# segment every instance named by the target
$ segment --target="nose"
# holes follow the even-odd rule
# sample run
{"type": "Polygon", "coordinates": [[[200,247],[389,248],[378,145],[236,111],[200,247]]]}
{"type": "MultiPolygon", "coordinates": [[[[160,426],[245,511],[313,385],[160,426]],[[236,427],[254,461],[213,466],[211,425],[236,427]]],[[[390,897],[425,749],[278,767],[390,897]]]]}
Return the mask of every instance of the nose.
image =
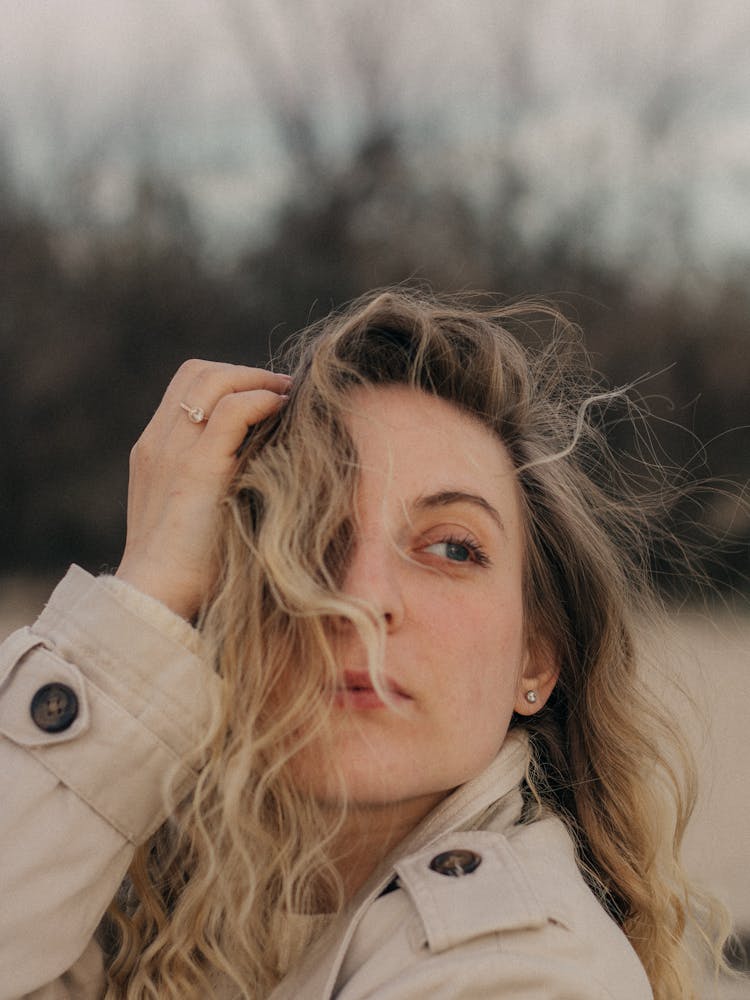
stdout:
{"type": "Polygon", "coordinates": [[[399,626],[404,619],[405,613],[403,586],[403,575],[406,561],[390,538],[365,535],[357,540],[345,575],[343,590],[347,595],[368,602],[384,620],[389,631],[399,626]]]}

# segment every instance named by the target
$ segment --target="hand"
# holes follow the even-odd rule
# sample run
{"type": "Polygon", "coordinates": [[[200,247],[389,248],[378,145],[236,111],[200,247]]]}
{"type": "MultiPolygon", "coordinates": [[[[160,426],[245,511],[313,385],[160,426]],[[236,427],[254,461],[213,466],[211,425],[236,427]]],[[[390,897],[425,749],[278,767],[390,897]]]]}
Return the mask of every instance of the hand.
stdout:
{"type": "Polygon", "coordinates": [[[236,455],[249,427],[273,413],[283,402],[292,380],[287,376],[249,367],[194,360],[184,362],[172,380],[159,407],[131,452],[126,547],[116,576],[156,598],[187,619],[194,617],[216,580],[217,568],[214,564],[214,535],[219,505],[238,463],[236,455]],[[203,409],[208,419],[198,424],[192,422],[180,402],[203,409]]]}

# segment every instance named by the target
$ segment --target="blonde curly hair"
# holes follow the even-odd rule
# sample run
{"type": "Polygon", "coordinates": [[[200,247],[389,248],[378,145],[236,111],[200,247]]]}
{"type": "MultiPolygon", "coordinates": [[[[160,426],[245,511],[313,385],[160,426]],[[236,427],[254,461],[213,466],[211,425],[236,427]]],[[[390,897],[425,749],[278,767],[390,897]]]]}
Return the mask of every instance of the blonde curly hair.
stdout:
{"type": "Polygon", "coordinates": [[[527,821],[541,808],[554,810],[574,836],[582,872],[639,954],[658,1000],[696,997],[690,946],[696,928],[719,964],[727,923],[719,907],[692,889],[680,865],[680,844],[694,800],[694,770],[681,736],[645,685],[636,636],[660,611],[649,580],[650,512],[643,496],[636,497],[602,437],[604,410],[621,394],[606,392],[587,367],[576,333],[557,311],[535,303],[496,307],[436,298],[418,291],[389,290],[367,296],[302,333],[285,350],[279,363],[295,377],[289,405],[250,431],[218,530],[223,575],[199,622],[221,681],[209,733],[195,752],[201,775],[191,797],[175,806],[169,822],[137,852],[125,887],[109,910],[110,951],[108,999],[214,997],[219,983],[231,983],[237,997],[265,998],[309,942],[282,932],[286,914],[340,910],[345,896],[330,850],[347,810],[343,788],[339,813],[323,808],[295,784],[292,763],[311,741],[325,737],[335,670],[326,626],[334,616],[351,619],[377,663],[380,623],[339,589],[355,533],[352,512],[358,459],[346,426],[347,395],[358,385],[405,384],[438,396],[483,422],[507,448],[516,469],[524,513],[526,554],[524,593],[528,639],[554,648],[562,670],[554,692],[541,712],[512,720],[527,730],[534,755],[527,783],[527,821]],[[536,330],[540,322],[553,331],[546,337],[536,330]]]}

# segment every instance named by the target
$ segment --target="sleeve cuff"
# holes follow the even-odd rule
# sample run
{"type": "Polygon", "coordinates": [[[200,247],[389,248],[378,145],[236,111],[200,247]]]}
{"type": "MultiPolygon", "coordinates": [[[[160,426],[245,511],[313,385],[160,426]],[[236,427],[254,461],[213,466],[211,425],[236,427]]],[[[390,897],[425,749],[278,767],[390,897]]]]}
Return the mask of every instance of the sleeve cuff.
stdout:
{"type": "Polygon", "coordinates": [[[127,609],[145,621],[151,623],[165,635],[182,644],[193,653],[199,656],[202,654],[202,642],[200,633],[185,620],[161,602],[137,589],[131,585],[113,576],[102,576],[97,578],[103,587],[113,594],[127,609]]]}

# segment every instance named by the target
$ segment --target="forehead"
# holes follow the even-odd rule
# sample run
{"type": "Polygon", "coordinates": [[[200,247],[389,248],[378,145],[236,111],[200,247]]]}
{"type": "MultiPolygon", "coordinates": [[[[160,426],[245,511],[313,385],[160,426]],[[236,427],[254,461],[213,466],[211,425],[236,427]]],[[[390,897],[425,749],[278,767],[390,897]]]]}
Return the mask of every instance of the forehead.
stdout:
{"type": "Polygon", "coordinates": [[[506,503],[517,503],[517,486],[513,466],[504,444],[488,427],[446,400],[406,386],[358,388],[351,393],[348,423],[358,452],[363,475],[371,474],[412,494],[441,487],[485,492],[506,503]]]}

